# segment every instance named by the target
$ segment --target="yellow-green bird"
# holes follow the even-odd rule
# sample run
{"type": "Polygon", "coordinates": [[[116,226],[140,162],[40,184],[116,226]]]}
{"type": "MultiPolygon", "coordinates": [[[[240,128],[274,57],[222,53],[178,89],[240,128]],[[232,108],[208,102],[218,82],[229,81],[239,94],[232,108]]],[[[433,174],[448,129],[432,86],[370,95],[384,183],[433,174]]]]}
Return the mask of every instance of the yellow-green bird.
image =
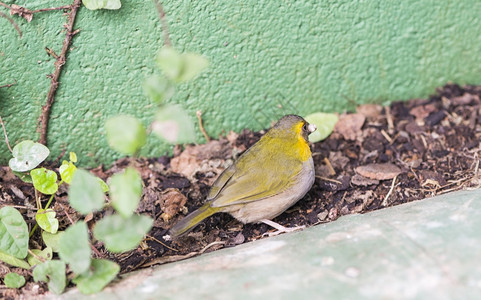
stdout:
{"type": "Polygon", "coordinates": [[[237,161],[222,172],[211,188],[204,205],[181,220],[170,229],[171,236],[176,237],[186,233],[192,229],[204,219],[218,212],[225,212],[230,214],[242,223],[252,223],[263,222],[283,232],[292,231],[270,220],[279,215],[303,197],[313,185],[315,178],[314,164],[308,142],[308,135],[316,130],[316,126],[305,121],[302,117],[295,115],[286,115],[277,122],[260,140],[239,157],[237,161]]]}

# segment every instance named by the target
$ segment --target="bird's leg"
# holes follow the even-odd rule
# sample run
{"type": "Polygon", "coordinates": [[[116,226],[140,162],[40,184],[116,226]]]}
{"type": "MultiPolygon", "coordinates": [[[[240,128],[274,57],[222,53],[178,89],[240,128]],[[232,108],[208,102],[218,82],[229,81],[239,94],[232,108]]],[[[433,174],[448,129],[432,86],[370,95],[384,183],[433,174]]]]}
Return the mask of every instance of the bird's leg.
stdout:
{"type": "Polygon", "coordinates": [[[282,233],[286,233],[296,231],[305,228],[305,226],[287,227],[285,227],[273,221],[265,219],[259,221],[274,228],[278,230],[277,231],[270,233],[266,233],[263,235],[274,236],[275,236],[282,233]]]}

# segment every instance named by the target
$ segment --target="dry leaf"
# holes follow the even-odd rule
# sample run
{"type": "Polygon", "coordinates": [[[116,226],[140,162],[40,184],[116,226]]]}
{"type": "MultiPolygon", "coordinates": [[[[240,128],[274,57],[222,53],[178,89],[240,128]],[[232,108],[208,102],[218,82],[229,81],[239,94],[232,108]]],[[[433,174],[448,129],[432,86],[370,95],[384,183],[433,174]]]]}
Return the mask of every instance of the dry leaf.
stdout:
{"type": "Polygon", "coordinates": [[[166,223],[174,216],[181,211],[188,199],[177,189],[173,188],[168,188],[161,193],[159,198],[156,202],[156,204],[159,204],[161,209],[163,212],[161,216],[166,223]]]}
{"type": "Polygon", "coordinates": [[[370,179],[381,180],[387,180],[393,178],[401,173],[401,169],[395,165],[390,163],[385,163],[381,164],[370,164],[358,167],[354,170],[359,174],[370,179]]]}
{"type": "Polygon", "coordinates": [[[365,121],[365,116],[359,113],[354,114],[344,114],[340,116],[338,121],[335,126],[334,131],[340,134],[347,140],[356,140],[357,134],[361,133],[361,129],[365,121]]]}

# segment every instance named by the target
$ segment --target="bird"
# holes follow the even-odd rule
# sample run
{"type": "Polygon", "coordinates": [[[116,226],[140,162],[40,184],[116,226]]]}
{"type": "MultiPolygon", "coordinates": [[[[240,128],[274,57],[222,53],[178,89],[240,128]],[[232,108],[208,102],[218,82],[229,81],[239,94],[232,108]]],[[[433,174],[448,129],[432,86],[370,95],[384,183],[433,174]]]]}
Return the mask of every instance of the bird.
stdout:
{"type": "Polygon", "coordinates": [[[228,213],[242,223],[264,223],[278,230],[275,234],[297,230],[302,227],[287,228],[271,220],[281,214],[287,209],[303,198],[313,185],[315,178],[314,164],[311,151],[308,142],[308,136],[317,129],[314,124],[310,124],[300,116],[291,114],[283,117],[262,136],[260,140],[247,150],[232,164],[224,170],[214,182],[206,198],[205,204],[182,219],[170,228],[169,235],[174,238],[182,236],[191,230],[206,218],[218,212],[228,213]]]}

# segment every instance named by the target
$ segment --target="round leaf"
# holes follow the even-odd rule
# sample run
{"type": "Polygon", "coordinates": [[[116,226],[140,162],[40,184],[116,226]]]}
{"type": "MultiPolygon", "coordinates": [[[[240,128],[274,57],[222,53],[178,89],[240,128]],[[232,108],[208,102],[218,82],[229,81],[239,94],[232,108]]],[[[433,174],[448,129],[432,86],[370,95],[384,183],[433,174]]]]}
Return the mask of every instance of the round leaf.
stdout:
{"type": "Polygon", "coordinates": [[[137,207],[139,203],[142,192],[142,180],[139,173],[135,169],[131,168],[127,168],[124,172],[113,175],[110,180],[110,194],[112,201],[113,206],[119,214],[126,218],[131,216],[137,207]]]}
{"type": "Polygon", "coordinates": [[[77,161],[77,156],[75,152],[70,152],[69,155],[69,159],[72,163],[76,163],[77,161]]]}
{"type": "Polygon", "coordinates": [[[59,168],[59,172],[62,180],[70,185],[73,175],[77,169],[75,165],[71,162],[64,161],[60,167],[59,168]]]}
{"type": "Polygon", "coordinates": [[[12,207],[7,206],[0,209],[0,250],[17,258],[23,259],[27,256],[29,235],[27,225],[19,211],[12,207]]]}
{"type": "Polygon", "coordinates": [[[309,115],[305,117],[305,120],[311,124],[316,124],[317,130],[309,135],[309,141],[313,143],[321,141],[327,138],[332,132],[338,120],[337,114],[325,113],[315,113],[309,115]]]}
{"type": "Polygon", "coordinates": [[[179,105],[167,105],[161,107],[156,114],[154,122],[152,124],[152,131],[161,138],[172,144],[179,143],[181,144],[195,141],[195,134],[193,122],[185,111],[179,105]]]}
{"type": "Polygon", "coordinates": [[[183,82],[188,81],[194,78],[200,74],[203,70],[207,68],[208,64],[208,60],[202,56],[197,54],[191,53],[184,53],[183,56],[183,71],[178,81],[183,82]]]}
{"type": "Polygon", "coordinates": [[[156,62],[159,67],[168,78],[175,81],[179,78],[183,68],[181,54],[171,47],[163,47],[159,52],[157,56],[156,62]]]}
{"type": "Polygon", "coordinates": [[[39,191],[44,194],[51,195],[55,193],[58,189],[57,179],[57,175],[54,171],[48,170],[44,168],[40,168],[29,171],[32,178],[34,187],[39,191]]]}
{"type": "Polygon", "coordinates": [[[26,262],[13,256],[0,251],[0,261],[2,261],[10,265],[15,267],[19,267],[25,269],[30,269],[30,265],[26,262]]]}
{"type": "Polygon", "coordinates": [[[39,143],[34,142],[30,140],[26,140],[21,142],[14,147],[12,152],[13,158],[9,162],[9,166],[13,171],[20,172],[24,172],[32,170],[48,157],[49,153],[49,149],[45,146],[39,143]]]}
{"type": "Polygon", "coordinates": [[[91,249],[89,243],[89,239],[87,225],[83,222],[78,222],[66,229],[60,240],[59,255],[63,261],[69,264],[74,273],[80,274],[87,271],[91,263],[91,249]]]}
{"type": "Polygon", "coordinates": [[[59,242],[60,238],[64,232],[65,231],[57,231],[57,233],[56,234],[52,234],[46,231],[42,231],[42,238],[46,246],[51,248],[53,252],[58,252],[59,250],[59,242]]]}
{"type": "Polygon", "coordinates": [[[124,115],[120,115],[108,119],[105,125],[107,139],[111,148],[123,154],[130,155],[135,153],[145,144],[147,135],[144,127],[139,120],[131,116],[124,115]]]}
{"type": "Polygon", "coordinates": [[[192,79],[208,66],[208,62],[205,58],[200,55],[192,53],[188,53],[180,54],[174,49],[170,47],[163,47],[159,52],[156,61],[160,68],[169,79],[175,82],[179,83],[191,80],[192,79]]]}
{"type": "Polygon", "coordinates": [[[116,10],[121,8],[121,1],[119,0],[82,0],[83,3],[87,9],[92,10],[103,9],[116,10]]]}
{"type": "Polygon", "coordinates": [[[69,201],[72,207],[81,213],[85,215],[89,213],[94,211],[99,210],[103,207],[104,201],[104,194],[98,178],[87,171],[82,169],[78,169],[73,176],[72,181],[69,188],[69,201]]]}
{"type": "Polygon", "coordinates": [[[47,282],[50,291],[56,294],[61,294],[66,286],[66,267],[65,263],[59,260],[50,260],[40,264],[38,264],[33,271],[33,275],[35,282],[40,281],[47,282]]]}
{"type": "Polygon", "coordinates": [[[10,288],[18,288],[22,287],[25,283],[26,281],[24,277],[16,273],[8,273],[4,278],[4,282],[7,287],[10,288]]]}
{"type": "Polygon", "coordinates": [[[117,253],[128,251],[137,247],[145,235],[150,229],[152,227],[153,221],[150,217],[139,215],[132,215],[130,218],[126,219],[119,215],[111,215],[105,217],[97,223],[94,229],[94,234],[96,238],[104,242],[105,246],[109,251],[117,253]]]}
{"type": "Polygon", "coordinates": [[[106,193],[109,191],[109,188],[107,184],[101,179],[97,177],[99,183],[101,187],[103,192],[106,193]]]}
{"type": "Polygon", "coordinates": [[[155,75],[148,78],[144,83],[143,87],[145,92],[147,96],[153,103],[160,104],[169,99],[174,95],[175,89],[171,82],[164,77],[160,77],[155,75]]]}
{"type": "Polygon", "coordinates": [[[34,255],[35,253],[35,256],[29,253],[27,256],[27,260],[30,265],[33,266],[34,266],[43,262],[36,257],[40,257],[44,259],[45,260],[51,260],[53,256],[53,253],[52,248],[48,247],[47,246],[44,250],[36,249],[31,250],[34,255]]]}
{"type": "Polygon", "coordinates": [[[23,182],[28,183],[33,183],[32,179],[30,175],[30,173],[26,173],[20,172],[12,171],[16,176],[20,178],[23,182]]]}
{"type": "Polygon", "coordinates": [[[81,274],[72,280],[77,286],[80,291],[85,294],[91,294],[99,292],[110,282],[114,279],[120,270],[119,265],[114,262],[108,260],[102,259],[93,259],[92,262],[91,267],[87,273],[81,274]]]}
{"type": "Polygon", "coordinates": [[[39,209],[36,214],[35,217],[37,224],[44,230],[50,233],[54,234],[57,232],[59,224],[58,220],[56,218],[56,212],[51,209],[39,209]]]}

